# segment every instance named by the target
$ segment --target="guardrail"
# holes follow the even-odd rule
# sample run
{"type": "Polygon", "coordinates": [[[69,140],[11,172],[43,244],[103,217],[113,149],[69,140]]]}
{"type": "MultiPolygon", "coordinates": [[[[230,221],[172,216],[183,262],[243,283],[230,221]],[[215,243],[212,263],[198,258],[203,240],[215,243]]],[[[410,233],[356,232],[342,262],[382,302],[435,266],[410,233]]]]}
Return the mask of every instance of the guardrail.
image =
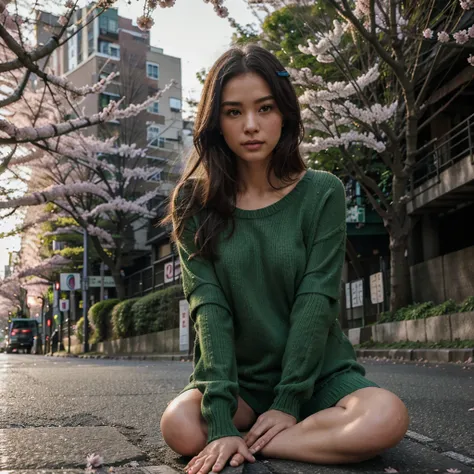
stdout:
{"type": "Polygon", "coordinates": [[[412,198],[419,194],[415,190],[431,179],[436,177],[436,185],[440,180],[440,174],[457,162],[469,156],[473,164],[474,162],[474,114],[455,126],[447,133],[441,137],[433,140],[423,147],[421,151],[426,150],[426,156],[417,163],[412,171],[410,182],[410,189],[412,198]]]}
{"type": "Polygon", "coordinates": [[[138,271],[130,275],[125,278],[127,293],[128,298],[143,296],[151,292],[176,284],[180,283],[180,268],[178,255],[171,254],[157,260],[153,264],[138,271]]]}

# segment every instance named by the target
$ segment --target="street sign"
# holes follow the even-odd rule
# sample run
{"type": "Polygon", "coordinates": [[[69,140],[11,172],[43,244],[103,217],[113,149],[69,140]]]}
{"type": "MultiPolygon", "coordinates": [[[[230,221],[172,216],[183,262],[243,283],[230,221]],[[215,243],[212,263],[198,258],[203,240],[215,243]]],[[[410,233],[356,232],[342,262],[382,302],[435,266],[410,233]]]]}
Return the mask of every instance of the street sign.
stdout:
{"type": "Polygon", "coordinates": [[[361,279],[362,280],[358,280],[351,282],[352,303],[352,307],[354,308],[363,306],[363,280],[361,279]]]}
{"type": "Polygon", "coordinates": [[[65,299],[62,299],[58,302],[60,303],[59,306],[60,311],[65,312],[69,311],[69,300],[65,299]]]}
{"type": "MultiPolygon", "coordinates": [[[[164,266],[164,283],[169,283],[173,281],[173,263],[171,262],[167,262],[164,266]]],[[[179,259],[176,259],[174,263],[174,280],[178,280],[181,274],[181,268],[179,259]]]]}
{"type": "Polygon", "coordinates": [[[346,283],[345,286],[346,304],[346,309],[350,309],[351,307],[351,288],[350,290],[351,285],[350,283],[346,283]]]}
{"type": "Polygon", "coordinates": [[[180,351],[189,351],[189,305],[187,300],[179,300],[179,310],[180,316],[179,329],[180,351]]]}
{"type": "MultiPolygon", "coordinates": [[[[100,288],[101,286],[101,277],[99,276],[89,276],[89,288],[100,288]]],[[[115,287],[115,283],[113,277],[111,276],[104,276],[104,288],[111,288],[115,287]]]]}
{"type": "Polygon", "coordinates": [[[60,291],[66,291],[81,290],[81,279],[79,273],[60,273],[60,291]]]}
{"type": "Polygon", "coordinates": [[[347,209],[346,219],[346,223],[365,223],[365,207],[363,206],[352,206],[347,209]]]}
{"type": "Polygon", "coordinates": [[[384,302],[384,294],[383,275],[381,271],[370,276],[370,286],[371,300],[372,304],[378,304],[384,302]]]}

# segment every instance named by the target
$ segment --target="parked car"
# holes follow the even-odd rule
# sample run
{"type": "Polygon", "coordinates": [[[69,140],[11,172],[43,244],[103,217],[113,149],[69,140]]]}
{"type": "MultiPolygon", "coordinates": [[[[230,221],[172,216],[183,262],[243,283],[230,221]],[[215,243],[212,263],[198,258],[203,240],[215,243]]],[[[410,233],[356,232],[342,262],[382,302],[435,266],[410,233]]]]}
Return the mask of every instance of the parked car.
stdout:
{"type": "Polygon", "coordinates": [[[34,343],[34,339],[38,334],[38,324],[36,320],[30,319],[12,319],[9,325],[8,332],[8,340],[6,346],[6,352],[10,353],[17,350],[23,349],[30,353],[34,343]]]}

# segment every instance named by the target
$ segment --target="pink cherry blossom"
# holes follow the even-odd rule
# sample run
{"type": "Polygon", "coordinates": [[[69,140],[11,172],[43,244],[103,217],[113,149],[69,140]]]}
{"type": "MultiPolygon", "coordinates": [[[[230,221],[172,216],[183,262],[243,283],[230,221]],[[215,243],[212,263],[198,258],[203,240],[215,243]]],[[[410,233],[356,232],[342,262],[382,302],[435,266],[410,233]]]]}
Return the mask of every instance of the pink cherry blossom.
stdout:
{"type": "Polygon", "coordinates": [[[467,10],[471,10],[469,9],[474,8],[474,0],[460,0],[460,4],[462,9],[467,10]]]}
{"type": "Polygon", "coordinates": [[[474,55],[470,55],[467,60],[468,60],[468,63],[472,66],[474,66],[474,55]]]}
{"type": "Polygon", "coordinates": [[[442,43],[446,43],[449,42],[450,38],[449,34],[444,31],[438,33],[438,41],[442,43]]]}
{"type": "Polygon", "coordinates": [[[391,467],[389,467],[384,469],[384,472],[391,474],[399,473],[397,472],[399,471],[391,467]]]}
{"type": "Polygon", "coordinates": [[[469,36],[467,30],[462,30],[453,34],[453,38],[454,38],[457,44],[462,44],[460,45],[467,43],[469,40],[469,36]]]}
{"type": "Polygon", "coordinates": [[[103,458],[99,455],[96,454],[92,454],[87,456],[87,467],[97,468],[103,466],[104,462],[103,458]]]}
{"type": "Polygon", "coordinates": [[[428,39],[432,39],[434,33],[433,30],[429,29],[424,30],[423,34],[424,38],[428,39]]]}

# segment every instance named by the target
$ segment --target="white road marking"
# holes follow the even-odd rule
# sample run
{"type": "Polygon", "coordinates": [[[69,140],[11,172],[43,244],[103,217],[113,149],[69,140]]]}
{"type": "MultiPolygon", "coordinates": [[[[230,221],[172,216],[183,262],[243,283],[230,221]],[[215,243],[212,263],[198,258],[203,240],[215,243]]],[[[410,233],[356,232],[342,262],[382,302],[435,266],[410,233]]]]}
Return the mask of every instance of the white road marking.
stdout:
{"type": "Polygon", "coordinates": [[[474,459],[463,455],[452,451],[450,451],[442,453],[443,455],[453,459],[470,466],[474,466],[474,459]]]}
{"type": "Polygon", "coordinates": [[[434,440],[430,438],[420,434],[413,431],[408,430],[406,433],[406,437],[413,439],[420,442],[433,442],[434,440]]]}

